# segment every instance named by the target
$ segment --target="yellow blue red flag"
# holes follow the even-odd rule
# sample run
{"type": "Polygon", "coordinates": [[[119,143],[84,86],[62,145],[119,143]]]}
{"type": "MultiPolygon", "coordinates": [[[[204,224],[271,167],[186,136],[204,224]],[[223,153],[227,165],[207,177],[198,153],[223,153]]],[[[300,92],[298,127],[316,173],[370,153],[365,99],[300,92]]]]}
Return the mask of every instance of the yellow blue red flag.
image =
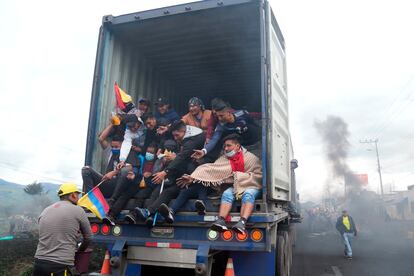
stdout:
{"type": "Polygon", "coordinates": [[[90,191],[79,199],[78,204],[80,206],[84,207],[88,209],[93,213],[100,219],[101,219],[106,216],[109,210],[109,206],[104,197],[98,186],[96,186],[90,191]]]}

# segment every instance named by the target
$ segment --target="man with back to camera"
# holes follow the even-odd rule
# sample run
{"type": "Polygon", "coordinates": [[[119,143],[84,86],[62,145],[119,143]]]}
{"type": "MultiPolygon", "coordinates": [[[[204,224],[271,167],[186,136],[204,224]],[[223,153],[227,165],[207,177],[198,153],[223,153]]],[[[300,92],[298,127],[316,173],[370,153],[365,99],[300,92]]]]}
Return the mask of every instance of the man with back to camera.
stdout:
{"type": "Polygon", "coordinates": [[[48,276],[52,275],[56,276],[73,275],[75,254],[80,237],[83,236],[83,240],[78,249],[80,251],[85,251],[90,243],[92,238],[92,234],[91,227],[85,212],[81,207],[77,206],[80,192],[75,183],[65,183],[60,186],[58,193],[60,200],[46,208],[42,212],[39,217],[39,241],[35,255],[33,276],[48,276]]]}
{"type": "Polygon", "coordinates": [[[357,236],[357,230],[354,222],[352,217],[350,216],[346,210],[342,210],[342,216],[340,216],[337,220],[336,225],[336,229],[340,232],[343,242],[345,246],[344,253],[345,253],[345,257],[349,259],[352,259],[352,255],[351,240],[352,236],[357,236]]]}

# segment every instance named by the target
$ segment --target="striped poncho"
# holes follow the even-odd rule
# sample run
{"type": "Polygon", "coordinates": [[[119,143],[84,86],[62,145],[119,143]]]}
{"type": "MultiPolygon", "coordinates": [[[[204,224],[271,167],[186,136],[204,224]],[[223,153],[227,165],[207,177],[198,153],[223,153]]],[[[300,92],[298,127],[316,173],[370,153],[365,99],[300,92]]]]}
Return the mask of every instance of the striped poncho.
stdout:
{"type": "Polygon", "coordinates": [[[191,175],[195,182],[201,183],[206,186],[218,186],[224,183],[233,183],[233,190],[236,196],[240,196],[246,189],[251,188],[261,189],[262,187],[261,183],[262,179],[262,169],[260,160],[253,154],[243,148],[244,168],[245,172],[233,171],[230,162],[227,157],[223,155],[213,163],[210,163],[199,166],[191,175]]]}

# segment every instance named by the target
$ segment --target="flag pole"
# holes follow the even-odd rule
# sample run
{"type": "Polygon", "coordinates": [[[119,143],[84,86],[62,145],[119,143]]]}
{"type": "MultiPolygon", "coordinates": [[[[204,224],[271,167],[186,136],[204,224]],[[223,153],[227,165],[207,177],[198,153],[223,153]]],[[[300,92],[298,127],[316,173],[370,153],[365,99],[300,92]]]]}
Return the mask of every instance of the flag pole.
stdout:
{"type": "MultiPolygon", "coordinates": [[[[153,227],[155,226],[158,214],[158,211],[157,211],[154,216],[153,227]]],[[[161,188],[160,189],[160,193],[158,194],[161,194],[163,190],[164,186],[164,184],[165,180],[162,180],[161,188]]]]}

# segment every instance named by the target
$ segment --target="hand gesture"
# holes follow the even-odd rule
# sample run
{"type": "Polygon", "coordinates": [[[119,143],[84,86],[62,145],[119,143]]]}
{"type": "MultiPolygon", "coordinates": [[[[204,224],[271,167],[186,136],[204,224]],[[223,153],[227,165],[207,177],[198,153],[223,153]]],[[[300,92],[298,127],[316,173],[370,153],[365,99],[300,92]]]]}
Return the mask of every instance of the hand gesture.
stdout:
{"type": "Polygon", "coordinates": [[[167,173],[163,171],[157,173],[155,173],[152,179],[152,182],[156,184],[160,184],[164,180],[167,175],[167,173]]]}
{"type": "Polygon", "coordinates": [[[193,179],[190,175],[184,174],[184,175],[177,179],[176,182],[176,183],[178,187],[183,188],[187,186],[194,181],[194,177],[193,179]]]}
{"type": "Polygon", "coordinates": [[[121,161],[117,164],[116,169],[117,170],[121,170],[125,165],[125,161],[121,161]]]}
{"type": "Polygon", "coordinates": [[[191,158],[197,159],[201,159],[204,155],[205,157],[205,152],[202,150],[194,150],[194,152],[191,156],[191,158]]]}
{"type": "Polygon", "coordinates": [[[106,173],[102,178],[101,180],[104,181],[112,179],[117,173],[116,171],[113,171],[106,173]]]}

